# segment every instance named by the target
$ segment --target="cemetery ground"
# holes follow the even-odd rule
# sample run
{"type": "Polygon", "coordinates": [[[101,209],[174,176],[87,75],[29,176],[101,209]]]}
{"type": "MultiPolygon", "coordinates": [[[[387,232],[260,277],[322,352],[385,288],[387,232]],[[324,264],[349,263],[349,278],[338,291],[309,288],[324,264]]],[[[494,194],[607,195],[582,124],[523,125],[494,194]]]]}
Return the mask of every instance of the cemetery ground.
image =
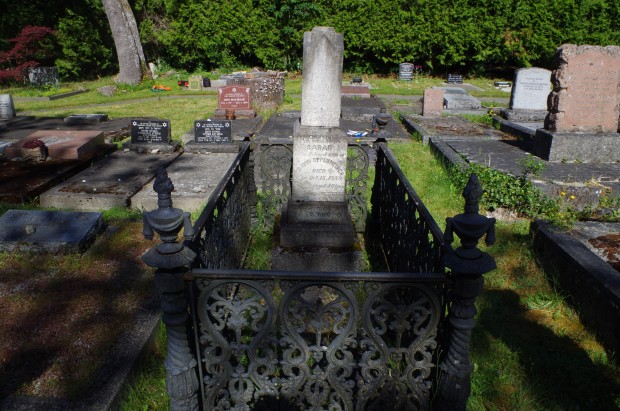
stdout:
{"type": "MultiPolygon", "coordinates": [[[[130,326],[136,312],[151,306],[153,299],[152,271],[139,261],[139,256],[155,243],[142,239],[141,222],[136,214],[114,211],[104,214],[109,229],[86,254],[47,256],[20,253],[0,253],[0,309],[3,313],[0,323],[0,377],[0,398],[8,394],[43,396],[78,396],[97,376],[96,371],[123,330],[130,326]]],[[[555,273],[546,273],[539,267],[532,252],[528,218],[497,222],[497,244],[483,249],[496,257],[498,269],[485,276],[485,291],[477,301],[478,315],[472,343],[474,370],[469,408],[475,410],[491,409],[556,410],[611,410],[620,408],[620,370],[616,353],[605,350],[592,331],[584,327],[568,296],[554,282],[555,273]]],[[[15,104],[19,115],[56,116],[102,112],[112,117],[150,117],[171,118],[174,141],[191,128],[195,120],[216,109],[215,93],[180,91],[175,78],[157,80],[173,89],[169,92],[152,92],[150,84],[125,90],[111,97],[100,96],[95,88],[111,83],[111,78],[78,85],[90,91],[65,99],[50,101],[32,101],[16,98],[15,104]]],[[[390,144],[408,178],[442,229],[446,217],[463,212],[460,189],[427,147],[412,138],[411,142],[390,144]]],[[[144,358],[131,383],[126,386],[121,409],[168,409],[164,372],[165,334],[159,331],[151,353],[144,358]]],[[[394,107],[412,105],[425,87],[442,84],[443,79],[423,78],[411,83],[372,78],[373,94],[388,95],[394,107]]],[[[254,236],[254,247],[246,264],[261,269],[268,262],[271,244],[269,232],[257,230],[254,236]]],[[[301,77],[289,76],[285,103],[279,110],[300,109],[301,77]]],[[[483,91],[471,91],[472,95],[502,102],[509,94],[495,89],[491,79],[470,81],[483,91]]],[[[3,205],[0,214],[14,206],[3,205]]]]}

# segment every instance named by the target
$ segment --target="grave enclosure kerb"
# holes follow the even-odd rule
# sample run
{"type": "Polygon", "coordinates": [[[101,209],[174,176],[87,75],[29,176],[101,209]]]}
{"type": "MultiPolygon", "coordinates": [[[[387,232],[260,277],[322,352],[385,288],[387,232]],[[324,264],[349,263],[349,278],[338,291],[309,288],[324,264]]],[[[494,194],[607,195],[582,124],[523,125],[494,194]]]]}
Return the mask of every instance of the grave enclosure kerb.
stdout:
{"type": "MultiPolygon", "coordinates": [[[[309,407],[322,407],[329,401],[338,402],[343,409],[365,409],[378,406],[416,404],[422,409],[430,408],[433,397],[439,409],[464,410],[470,389],[469,337],[473,326],[474,302],[482,287],[482,274],[492,267],[492,258],[475,248],[479,237],[486,231],[491,235],[494,221],[478,215],[476,195],[465,194],[467,202],[465,213],[449,220],[445,243],[434,221],[425,221],[428,213],[397,165],[386,144],[378,144],[376,186],[372,198],[373,216],[382,219],[373,223],[380,229],[382,242],[388,242],[405,233],[412,236],[385,252],[403,267],[420,267],[419,271],[380,273],[331,273],[239,270],[249,239],[251,210],[256,203],[249,144],[246,140],[233,165],[192,229],[185,223],[185,242],[177,246],[176,251],[152,249],[148,264],[158,268],[155,279],[162,301],[163,320],[168,335],[167,386],[173,410],[212,409],[215,404],[223,402],[237,406],[285,406],[294,403],[309,407]],[[318,299],[313,304],[305,293],[318,286],[333,299],[328,302],[318,299]],[[449,245],[454,233],[461,238],[464,245],[454,252],[449,245]],[[397,352],[402,361],[395,366],[391,359],[397,352]],[[379,374],[368,373],[373,366],[385,370],[379,374]],[[276,286],[283,292],[277,299],[272,294],[276,286]],[[310,395],[316,390],[327,393],[328,397],[310,395]],[[389,180],[397,180],[396,188],[387,186],[389,180]],[[451,271],[437,270],[445,262],[451,271]],[[384,326],[385,336],[375,333],[384,326]],[[394,396],[392,390],[400,390],[400,396],[394,396]],[[195,254],[190,264],[185,258],[195,254]],[[177,261],[179,265],[172,267],[169,261],[177,261]],[[334,327],[339,331],[335,336],[330,330],[334,327]],[[438,360],[439,349],[445,354],[438,360]],[[469,230],[473,221],[476,230],[469,230]],[[305,326],[312,322],[312,331],[305,326]],[[362,382],[354,379],[364,375],[362,382]],[[227,391],[232,385],[239,389],[227,391]]],[[[171,206],[170,197],[173,186],[162,172],[154,184],[159,186],[159,209],[145,214],[145,235],[150,238],[153,229],[166,239],[180,232],[185,222],[184,214],[171,206]],[[175,221],[160,225],[154,220],[157,210],[175,213],[175,221]]],[[[482,192],[473,182],[473,192],[482,192]]]]}

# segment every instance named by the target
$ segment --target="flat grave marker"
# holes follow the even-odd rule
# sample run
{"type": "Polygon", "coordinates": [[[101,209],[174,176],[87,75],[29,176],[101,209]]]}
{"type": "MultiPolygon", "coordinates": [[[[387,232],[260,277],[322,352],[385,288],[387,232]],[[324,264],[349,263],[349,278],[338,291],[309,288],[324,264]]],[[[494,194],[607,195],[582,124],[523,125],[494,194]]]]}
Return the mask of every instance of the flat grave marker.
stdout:
{"type": "Polygon", "coordinates": [[[68,125],[94,124],[98,124],[104,121],[108,121],[108,116],[106,114],[102,114],[96,113],[98,114],[76,114],[68,116],[64,118],[64,123],[68,125]]]}
{"type": "Polygon", "coordinates": [[[24,147],[29,142],[39,140],[44,143],[48,151],[48,156],[54,159],[71,160],[81,160],[90,158],[96,155],[101,147],[105,144],[104,137],[104,133],[100,131],[79,130],[39,130],[5,148],[5,154],[7,158],[28,157],[28,149],[24,147]]]}
{"type": "Polygon", "coordinates": [[[8,210],[0,219],[0,250],[10,252],[17,251],[50,252],[54,253],[61,252],[82,251],[104,227],[104,223],[101,213],[92,212],[43,211],[37,210],[8,210]]]}

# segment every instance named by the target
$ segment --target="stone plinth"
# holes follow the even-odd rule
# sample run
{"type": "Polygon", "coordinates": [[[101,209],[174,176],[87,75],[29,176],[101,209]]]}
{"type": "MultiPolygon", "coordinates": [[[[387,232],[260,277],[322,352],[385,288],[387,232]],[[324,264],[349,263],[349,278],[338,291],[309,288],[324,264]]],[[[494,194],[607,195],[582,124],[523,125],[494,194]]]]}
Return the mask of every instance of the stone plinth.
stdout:
{"type": "Polygon", "coordinates": [[[314,201],[345,202],[345,186],[347,145],[346,134],[338,128],[310,127],[301,126],[294,137],[293,154],[293,178],[292,201],[297,202],[314,201]]]}
{"type": "Polygon", "coordinates": [[[301,126],[339,127],[341,102],[340,95],[342,80],[343,57],[344,47],[343,35],[338,33],[331,27],[315,27],[312,31],[304,33],[303,56],[302,107],[301,126]]]}
{"type": "Polygon", "coordinates": [[[44,143],[48,150],[49,157],[56,159],[64,159],[68,160],[79,159],[87,159],[93,157],[104,144],[104,133],[99,131],[82,131],[60,130],[40,130],[17,142],[5,149],[5,154],[8,158],[23,157],[27,156],[27,149],[23,147],[28,141],[40,140],[44,143]]]}
{"type": "Polygon", "coordinates": [[[549,96],[548,103],[549,114],[545,120],[545,129],[556,132],[590,132],[615,133],[619,131],[620,104],[620,46],[614,46],[603,47],[586,45],[580,46],[566,44],[557,49],[555,60],[557,69],[553,71],[552,78],[553,90],[549,96]]]}
{"type": "Polygon", "coordinates": [[[444,106],[444,90],[440,89],[428,88],[424,90],[423,105],[423,116],[428,117],[436,117],[441,116],[444,106]]]}
{"type": "Polygon", "coordinates": [[[96,212],[75,212],[53,211],[23,210],[8,210],[0,219],[0,251],[11,251],[50,252],[54,253],[61,252],[83,251],[89,243],[94,240],[94,236],[102,230],[104,226],[102,215],[96,212]]]}
{"type": "Polygon", "coordinates": [[[593,162],[608,163],[620,161],[620,133],[557,132],[553,132],[543,129],[537,129],[533,139],[533,154],[545,160],[552,162],[562,162],[566,161],[571,162],[577,161],[584,162],[593,162]]]}

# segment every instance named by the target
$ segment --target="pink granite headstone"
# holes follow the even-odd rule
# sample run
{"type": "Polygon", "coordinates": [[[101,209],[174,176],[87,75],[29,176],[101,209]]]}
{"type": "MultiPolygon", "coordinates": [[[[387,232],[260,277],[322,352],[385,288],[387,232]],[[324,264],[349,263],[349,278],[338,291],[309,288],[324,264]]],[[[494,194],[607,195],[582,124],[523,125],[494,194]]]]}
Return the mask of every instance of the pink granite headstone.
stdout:
{"type": "Polygon", "coordinates": [[[557,49],[555,59],[557,67],[553,72],[551,79],[554,88],[548,99],[548,114],[545,120],[545,129],[555,132],[590,132],[615,133],[619,131],[620,105],[620,46],[609,46],[605,47],[584,45],[581,46],[566,44],[557,49]]]}
{"type": "Polygon", "coordinates": [[[40,140],[44,143],[48,150],[48,155],[54,159],[65,159],[69,160],[78,159],[87,159],[93,157],[104,143],[104,133],[100,131],[47,130],[40,130],[5,148],[5,155],[9,158],[22,157],[26,157],[27,149],[23,146],[29,141],[40,140]]]}
{"type": "Polygon", "coordinates": [[[428,88],[424,90],[423,105],[423,116],[428,117],[437,117],[442,115],[444,104],[444,91],[441,89],[428,88]]]}
{"type": "Polygon", "coordinates": [[[251,109],[250,87],[248,87],[237,85],[232,85],[219,88],[218,91],[218,109],[224,110],[228,109],[241,110],[247,110],[251,109]]]}

